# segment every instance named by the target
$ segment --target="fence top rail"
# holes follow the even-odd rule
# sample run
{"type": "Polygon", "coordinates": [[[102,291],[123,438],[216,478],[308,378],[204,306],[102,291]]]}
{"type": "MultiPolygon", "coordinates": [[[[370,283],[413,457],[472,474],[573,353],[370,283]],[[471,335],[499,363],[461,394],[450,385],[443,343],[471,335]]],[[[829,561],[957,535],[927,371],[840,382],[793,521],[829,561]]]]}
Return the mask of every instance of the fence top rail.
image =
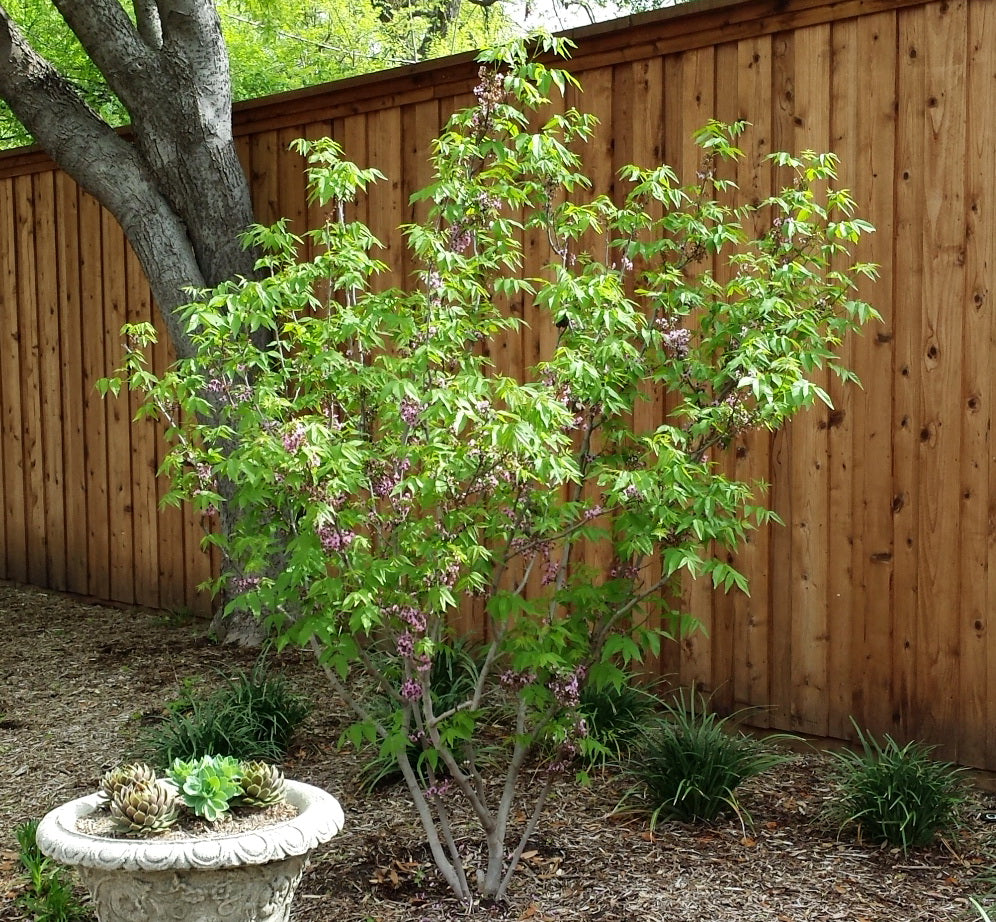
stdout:
{"type": "MultiPolygon", "coordinates": [[[[934,0],[697,0],[687,3],[569,30],[564,33],[578,45],[569,66],[576,72],[714,45],[804,27],[926,4],[934,0]]],[[[234,108],[234,131],[239,136],[315,123],[381,109],[470,92],[477,75],[473,52],[447,57],[237,103],[234,108]]],[[[33,146],[0,152],[0,179],[55,169],[53,161],[39,146],[33,146]]]]}

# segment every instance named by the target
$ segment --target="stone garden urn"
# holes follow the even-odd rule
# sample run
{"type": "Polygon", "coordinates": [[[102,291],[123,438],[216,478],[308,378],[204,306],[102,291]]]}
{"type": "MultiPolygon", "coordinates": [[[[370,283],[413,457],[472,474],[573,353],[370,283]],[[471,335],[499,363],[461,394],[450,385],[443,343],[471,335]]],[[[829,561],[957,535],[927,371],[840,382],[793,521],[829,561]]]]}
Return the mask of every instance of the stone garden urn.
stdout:
{"type": "Polygon", "coordinates": [[[48,813],[37,827],[37,844],[43,853],[64,864],[75,867],[91,894],[99,922],[287,922],[293,896],[312,850],[331,839],[343,826],[343,813],[337,799],[317,787],[287,780],[285,800],[298,814],[266,826],[228,835],[173,838],[131,838],[94,835],[78,830],[77,821],[99,809],[99,794],[70,801],[48,813]]]}

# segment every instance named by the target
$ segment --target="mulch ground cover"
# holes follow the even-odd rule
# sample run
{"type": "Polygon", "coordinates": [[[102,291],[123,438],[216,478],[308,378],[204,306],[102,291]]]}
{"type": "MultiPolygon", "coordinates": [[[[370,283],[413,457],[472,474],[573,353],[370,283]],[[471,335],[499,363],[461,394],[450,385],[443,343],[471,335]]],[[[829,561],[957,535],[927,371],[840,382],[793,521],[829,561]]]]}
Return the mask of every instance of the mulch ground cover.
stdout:
{"type": "MultiPolygon", "coordinates": [[[[831,919],[852,922],[948,922],[978,919],[967,900],[996,887],[996,827],[981,816],[996,807],[996,796],[974,785],[960,834],[933,847],[909,853],[864,845],[828,826],[821,813],[834,792],[828,780],[828,757],[815,749],[794,754],[789,764],[748,783],[741,798],[753,821],[746,827],[735,817],[710,825],[660,824],[652,834],[642,816],[615,809],[629,786],[625,779],[606,772],[584,788],[567,778],[557,784],[540,831],[531,841],[506,903],[466,906],[453,898],[437,877],[405,791],[400,785],[365,794],[357,780],[368,755],[336,746],[349,715],[306,655],[287,651],[271,660],[311,701],[315,709],[297,736],[286,766],[288,775],[326,788],[342,801],[348,823],[342,833],[316,854],[302,884],[292,917],[301,922],[442,922],[450,920],[599,920],[605,922],[794,922],[831,919]]],[[[0,921],[25,919],[15,900],[22,890],[14,828],[65,800],[93,792],[102,772],[128,754],[179,693],[216,684],[236,670],[252,668],[254,653],[214,645],[204,625],[145,610],[108,608],[49,592],[0,584],[0,921]]],[[[472,866],[477,845],[469,824],[460,839],[472,866]]]]}

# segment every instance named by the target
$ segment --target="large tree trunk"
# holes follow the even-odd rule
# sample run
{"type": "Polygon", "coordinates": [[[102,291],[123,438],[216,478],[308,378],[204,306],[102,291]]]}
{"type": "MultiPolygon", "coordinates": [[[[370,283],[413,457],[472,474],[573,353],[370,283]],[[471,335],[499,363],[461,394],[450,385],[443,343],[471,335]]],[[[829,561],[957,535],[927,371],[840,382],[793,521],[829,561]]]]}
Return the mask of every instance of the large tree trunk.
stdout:
{"type": "MultiPolygon", "coordinates": [[[[143,267],[177,355],[190,356],[192,346],[180,322],[178,309],[190,300],[186,289],[212,287],[227,279],[254,273],[254,257],[240,246],[239,235],[253,221],[249,186],[236,154],[231,125],[231,92],[227,55],[214,0],[136,0],[134,24],[118,0],[52,0],[132,117],[132,134],[123,136],[97,117],[66,79],[33,48],[0,4],[0,93],[20,120],[59,165],[116,217],[143,267]]],[[[235,639],[256,642],[261,639],[254,623],[238,620],[235,639]]]]}

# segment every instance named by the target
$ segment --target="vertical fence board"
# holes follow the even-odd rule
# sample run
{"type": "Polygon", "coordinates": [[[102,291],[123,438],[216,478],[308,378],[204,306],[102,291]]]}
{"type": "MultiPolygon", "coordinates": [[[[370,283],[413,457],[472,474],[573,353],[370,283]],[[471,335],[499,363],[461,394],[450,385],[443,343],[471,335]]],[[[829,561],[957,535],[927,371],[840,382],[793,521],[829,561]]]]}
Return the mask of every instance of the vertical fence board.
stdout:
{"type": "MultiPolygon", "coordinates": [[[[792,492],[792,591],[793,727],[806,732],[824,736],[827,731],[826,703],[828,672],[827,582],[828,578],[828,466],[827,408],[818,402],[792,424],[791,488],[792,492]]],[[[829,142],[830,26],[823,25],[798,30],[795,35],[795,91],[793,151],[827,151],[829,142]]],[[[826,377],[822,373],[815,376],[817,385],[826,386],[826,377]]]]}
{"type": "Polygon", "coordinates": [[[83,394],[86,441],[87,486],[87,524],[88,594],[97,598],[111,599],[109,521],[107,471],[107,432],[106,405],[96,392],[96,381],[111,370],[105,361],[105,341],[104,296],[102,284],[101,209],[95,199],[88,195],[81,197],[79,213],[81,310],[91,331],[83,340],[83,376],[81,389],[83,394]]]}
{"type": "Polygon", "coordinates": [[[82,356],[83,340],[88,331],[81,315],[80,278],[79,189],[64,173],[56,173],[56,196],[57,200],[55,264],[58,270],[58,291],[62,384],[63,479],[66,551],[66,590],[84,594],[87,590],[87,556],[83,551],[87,542],[87,520],[86,507],[87,491],[84,413],[82,392],[83,372],[82,356]]]}
{"type": "MultiPolygon", "coordinates": [[[[681,182],[686,185],[695,184],[697,175],[702,168],[702,152],[694,142],[693,133],[715,115],[715,49],[710,47],[689,52],[682,56],[682,86],[680,98],[680,144],[675,165],[681,182]]],[[[701,685],[704,690],[714,691],[716,683],[712,671],[713,595],[708,580],[686,580],[685,585],[686,610],[701,623],[702,628],[682,636],[679,680],[682,685],[701,685]]],[[[700,263],[688,268],[693,273],[704,267],[700,263]]]]}
{"type": "Polygon", "coordinates": [[[271,224],[281,217],[281,204],[279,200],[278,155],[279,145],[277,131],[266,131],[252,136],[249,143],[249,161],[251,165],[248,174],[256,221],[262,224],[271,224]]]}
{"type": "Polygon", "coordinates": [[[377,254],[389,267],[374,283],[377,288],[390,288],[402,284],[404,280],[402,274],[404,241],[398,231],[405,219],[402,158],[401,135],[401,114],[399,108],[393,108],[372,114],[367,117],[367,149],[370,164],[380,170],[386,178],[371,186],[368,195],[368,206],[375,234],[385,246],[377,254]]]}
{"type": "MultiPolygon", "coordinates": [[[[894,564],[892,495],[892,367],[888,355],[893,338],[891,299],[891,270],[895,124],[895,58],[886,52],[896,44],[895,16],[870,17],[866,27],[857,29],[854,64],[868,79],[855,81],[856,96],[845,104],[854,114],[854,145],[842,153],[841,185],[852,190],[861,214],[875,213],[876,232],[865,241],[863,257],[882,266],[880,282],[863,282],[857,294],[875,304],[883,318],[851,340],[853,364],[861,370],[862,388],[849,388],[853,437],[851,447],[852,492],[850,505],[852,546],[850,606],[854,620],[844,652],[851,673],[832,707],[830,733],[847,737],[851,715],[865,725],[895,731],[892,698],[894,630],[890,594],[894,564]]],[[[842,624],[831,624],[835,635],[844,633],[842,624]]]]}
{"type": "MultiPolygon", "coordinates": [[[[151,421],[144,420],[131,425],[131,451],[133,543],[133,573],[134,597],[137,604],[155,608],[160,607],[159,579],[158,492],[156,488],[156,464],[157,430],[151,421]]],[[[153,322],[153,311],[149,287],[134,251],[125,246],[125,313],[127,323],[153,322]]],[[[133,420],[144,402],[143,395],[134,393],[123,394],[117,398],[109,398],[121,402],[123,411],[133,420]]]]}
{"type": "MultiPolygon", "coordinates": [[[[860,686],[860,675],[852,671],[852,661],[860,648],[854,636],[862,627],[864,607],[858,602],[860,590],[855,584],[854,554],[862,539],[857,528],[851,501],[860,462],[854,449],[863,437],[863,419],[856,414],[856,388],[842,384],[831,375],[828,390],[834,407],[826,415],[828,450],[827,472],[829,492],[827,592],[827,688],[828,732],[832,735],[847,731],[847,722],[855,707],[855,681],[860,686]]],[[[846,164],[852,164],[858,156],[858,126],[862,119],[855,104],[858,92],[867,92],[864,81],[859,78],[861,67],[858,45],[862,31],[855,19],[833,25],[831,35],[830,148],[846,164]]],[[[841,352],[845,365],[852,368],[856,359],[856,337],[850,337],[841,352]]],[[[842,178],[832,186],[849,187],[849,183],[842,178]]]]}
{"type": "Polygon", "coordinates": [[[13,182],[5,182],[0,188],[0,280],[3,284],[0,299],[0,375],[2,380],[4,456],[3,500],[5,523],[6,557],[6,578],[23,582],[28,576],[26,513],[21,401],[21,361],[18,344],[20,335],[18,301],[23,280],[19,279],[16,254],[16,227],[13,182]]]}
{"type": "Polygon", "coordinates": [[[291,149],[291,143],[305,135],[303,125],[285,129],[277,132],[276,160],[274,167],[277,173],[278,191],[278,198],[280,205],[280,217],[288,219],[291,232],[301,236],[308,228],[308,209],[306,197],[305,159],[291,149]]]}
{"type": "MultiPolygon", "coordinates": [[[[627,123],[617,120],[617,133],[620,137],[629,136],[633,141],[622,159],[644,168],[653,168],[664,162],[664,73],[661,58],[631,63],[630,85],[633,98],[627,123]]],[[[650,386],[644,392],[644,399],[635,406],[633,417],[637,431],[652,432],[664,422],[665,401],[662,388],[650,386]]],[[[647,627],[654,630],[670,630],[670,624],[656,605],[646,613],[647,627]]],[[[655,585],[661,579],[661,567],[658,560],[648,560],[645,565],[642,578],[645,586],[655,585]]],[[[643,667],[648,674],[659,674],[664,672],[662,657],[650,657],[643,667]]],[[[662,217],[663,209],[654,204],[651,213],[654,218],[662,217]]]]}
{"type": "MultiPolygon", "coordinates": [[[[163,499],[170,488],[166,478],[156,478],[156,502],[160,511],[157,520],[157,547],[160,606],[166,611],[188,613],[195,610],[195,599],[193,588],[187,578],[185,570],[184,537],[184,510],[172,505],[163,505],[163,499]]],[[[156,368],[166,368],[175,357],[166,337],[161,334],[159,340],[153,350],[153,362],[156,368]]],[[[158,469],[165,457],[166,447],[162,432],[166,425],[156,426],[156,452],[153,464],[158,469]]]]}
{"type": "MultiPolygon", "coordinates": [[[[599,120],[594,135],[580,150],[585,174],[591,179],[593,192],[605,194],[618,205],[623,199],[625,194],[616,172],[627,159],[625,144],[620,151],[621,126],[627,124],[631,113],[631,99],[625,97],[618,84],[626,85],[632,71],[626,64],[594,71],[595,78],[575,104],[580,109],[595,116],[599,120]]],[[[605,573],[612,567],[614,554],[607,542],[576,545],[572,552],[572,563],[592,568],[596,572],[605,573]]],[[[530,322],[536,325],[531,333],[539,339],[539,354],[545,360],[552,356],[557,346],[559,334],[550,317],[533,310],[530,322]]],[[[581,244],[595,261],[612,262],[612,257],[597,234],[587,233],[581,244]]],[[[545,235],[536,233],[532,236],[544,262],[553,261],[545,235]]],[[[590,452],[596,456],[605,449],[601,433],[597,430],[591,433],[590,452]]],[[[552,114],[564,112],[564,101],[554,95],[552,107],[540,115],[540,123],[552,114]]],[[[590,484],[583,493],[583,498],[593,504],[598,500],[590,484]]],[[[533,264],[538,271],[543,267],[537,260],[533,264]]]]}
{"type": "MultiPolygon", "coordinates": [[[[378,165],[369,163],[366,129],[366,115],[348,117],[343,120],[341,145],[344,149],[345,158],[363,168],[378,165]]],[[[367,196],[362,195],[357,197],[355,203],[348,209],[347,220],[354,220],[370,224],[368,218],[369,212],[367,196]]]]}
{"type": "Polygon", "coordinates": [[[27,581],[45,586],[48,577],[46,565],[48,541],[46,531],[43,471],[43,440],[40,391],[41,387],[38,330],[38,298],[34,241],[34,192],[32,176],[21,176],[14,181],[15,210],[17,231],[16,246],[17,271],[23,282],[19,287],[17,307],[21,389],[21,430],[24,478],[25,522],[27,533],[27,581]]]}
{"type": "MultiPolygon", "coordinates": [[[[734,646],[739,652],[733,665],[734,707],[738,709],[757,704],[768,705],[772,699],[770,689],[769,632],[771,600],[771,576],[768,565],[771,549],[771,527],[766,525],[753,532],[736,556],[735,566],[751,578],[750,595],[736,594],[734,602],[734,646]]],[[[745,157],[738,166],[737,182],[743,196],[758,203],[771,192],[771,169],[765,158],[771,152],[772,62],[772,40],[768,36],[738,43],[737,117],[751,121],[744,142],[745,157]]],[[[738,439],[734,448],[735,462],[734,475],[747,482],[770,482],[770,440],[767,433],[757,433],[738,439]]],[[[758,722],[767,725],[771,718],[765,706],[756,717],[758,722]]],[[[754,500],[759,503],[769,503],[770,497],[757,489],[754,500]]],[[[751,227],[749,231],[759,233],[762,227],[751,227]]]]}
{"type": "Polygon", "coordinates": [[[981,117],[984,102],[993,99],[996,92],[996,22],[991,5],[968,6],[966,32],[969,39],[966,80],[965,271],[962,315],[964,319],[961,395],[960,507],[959,512],[961,545],[959,554],[961,598],[958,608],[960,640],[958,663],[961,737],[958,748],[958,760],[977,765],[985,760],[988,731],[993,716],[989,713],[990,604],[988,574],[991,549],[989,504],[991,449],[993,327],[991,306],[987,298],[987,279],[991,271],[996,238],[991,181],[996,172],[996,134],[991,117],[981,117]]]}
{"type": "Polygon", "coordinates": [[[975,571],[970,578],[984,584],[965,600],[977,606],[980,600],[985,603],[980,614],[975,614],[971,624],[975,653],[968,653],[970,668],[965,672],[973,687],[966,690],[966,677],[962,681],[962,695],[968,694],[973,704],[965,711],[974,745],[966,747],[960,754],[969,764],[990,765],[996,748],[996,706],[992,700],[996,679],[996,632],[992,609],[996,596],[996,568],[992,564],[996,538],[992,496],[996,483],[993,477],[993,414],[996,409],[996,377],[987,358],[996,354],[996,322],[992,316],[996,287],[993,283],[996,248],[996,189],[992,183],[996,172],[996,126],[986,110],[996,92],[996,8],[991,3],[969,6],[969,48],[968,197],[969,217],[968,226],[969,256],[965,267],[971,317],[965,330],[973,326],[979,331],[976,347],[985,350],[978,360],[979,389],[978,428],[984,428],[986,444],[974,502],[976,516],[971,521],[983,527],[973,536],[978,545],[966,549],[975,571]],[[982,727],[978,726],[980,696],[982,727]]]}
{"type": "MultiPolygon", "coordinates": [[[[769,680],[771,716],[773,725],[784,728],[792,725],[793,670],[793,621],[803,615],[794,612],[792,595],[793,517],[791,479],[789,464],[793,449],[794,427],[786,427],[774,434],[770,441],[771,488],[767,504],[785,523],[771,529],[767,567],[771,589],[771,617],[769,633],[769,680]]],[[[771,147],[772,151],[786,151],[794,148],[794,43],[791,33],[780,33],[772,36],[771,147]]],[[[779,172],[772,180],[774,193],[784,182],[784,176],[779,172]]]]}
{"type": "MultiPolygon", "coordinates": [[[[721,588],[713,592],[712,630],[711,683],[714,690],[712,703],[717,709],[728,712],[733,710],[735,701],[735,624],[739,591],[735,589],[725,593],[721,588]]],[[[715,54],[713,117],[729,125],[739,117],[739,51],[737,43],[728,43],[717,46],[715,54]]],[[[713,274],[717,281],[725,285],[731,280],[733,270],[728,260],[728,254],[713,258],[713,274]]],[[[737,465],[735,450],[722,453],[716,460],[724,476],[731,478],[735,476],[737,465]]],[[[719,176],[736,179],[737,167],[734,163],[721,163],[716,165],[719,176]]],[[[735,558],[733,551],[717,549],[727,563],[734,564],[735,558]]]]}
{"type": "MultiPolygon", "coordinates": [[[[128,603],[134,602],[134,535],[135,525],[132,495],[131,419],[129,401],[120,398],[105,400],[107,425],[107,476],[110,552],[110,589],[112,597],[128,603]]],[[[125,244],[111,214],[105,211],[101,215],[102,251],[102,274],[104,305],[104,368],[108,373],[121,366],[123,358],[121,327],[127,322],[125,264],[125,244]]]]}
{"type": "Polygon", "coordinates": [[[924,262],[920,238],[923,221],[923,199],[919,192],[924,181],[922,168],[923,160],[922,99],[925,91],[924,58],[924,11],[920,8],[904,11],[899,17],[898,93],[899,101],[896,147],[896,184],[893,296],[896,305],[893,354],[893,492],[895,573],[892,601],[896,622],[894,673],[894,701],[901,733],[910,734],[914,720],[916,674],[915,631],[918,593],[920,548],[917,524],[920,496],[919,459],[920,405],[920,375],[919,338],[922,286],[909,281],[923,278],[924,262]]]}
{"type": "Polygon", "coordinates": [[[921,310],[922,417],[919,432],[921,477],[930,487],[921,492],[919,514],[921,583],[917,606],[916,655],[918,674],[918,734],[932,740],[943,734],[942,728],[957,722],[958,652],[957,621],[948,614],[959,607],[958,465],[961,431],[962,304],[965,287],[964,256],[965,83],[964,79],[967,15],[964,0],[927,8],[923,42],[925,63],[925,94],[920,100],[924,136],[923,167],[924,222],[922,226],[925,269],[921,310]]]}
{"type": "Polygon", "coordinates": [[[39,418],[45,537],[47,585],[59,590],[66,589],[66,542],[63,463],[64,424],[61,394],[63,390],[60,348],[60,321],[57,265],[50,257],[56,250],[55,221],[55,173],[41,173],[32,177],[34,193],[32,234],[36,273],[39,377],[39,418]]]}

